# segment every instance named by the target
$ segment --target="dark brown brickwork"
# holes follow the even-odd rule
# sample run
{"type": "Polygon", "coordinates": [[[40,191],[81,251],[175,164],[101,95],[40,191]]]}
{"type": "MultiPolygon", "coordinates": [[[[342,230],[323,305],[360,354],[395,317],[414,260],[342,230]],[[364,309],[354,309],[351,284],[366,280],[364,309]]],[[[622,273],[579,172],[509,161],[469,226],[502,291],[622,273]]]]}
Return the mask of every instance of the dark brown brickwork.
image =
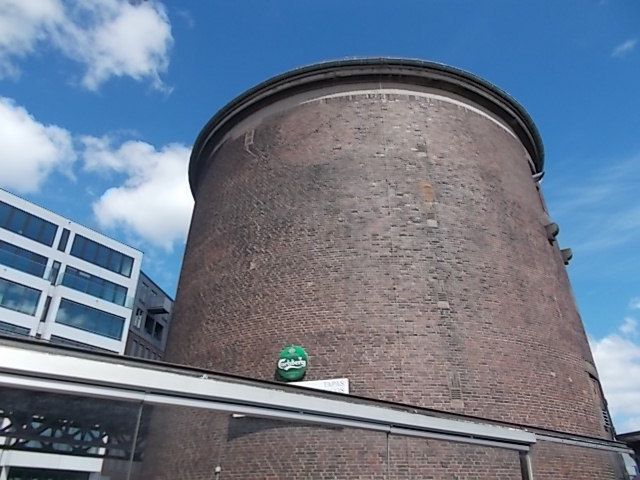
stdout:
{"type": "MultiPolygon", "coordinates": [[[[533,179],[528,153],[520,139],[484,108],[443,92],[432,92],[416,86],[414,92],[364,92],[287,104],[235,127],[211,157],[201,158],[195,190],[195,207],[176,302],[174,324],[168,347],[167,360],[261,379],[273,379],[278,350],[290,342],[305,346],[311,357],[307,380],[348,376],[353,394],[596,437],[610,438],[602,423],[600,398],[594,394],[588,370],[594,371],[585,332],[575,306],[559,249],[548,241],[545,226],[548,221],[533,179]]],[[[500,456],[516,454],[500,452],[477,456],[501,466],[493,476],[462,476],[458,478],[512,478],[513,462],[500,456]]],[[[544,464],[548,451],[541,448],[536,463],[544,464]]],[[[257,450],[264,462],[273,452],[257,450]]],[[[568,464],[574,462],[570,455],[557,454],[568,464]]],[[[266,443],[255,439],[252,444],[258,450],[266,443]]],[[[452,461],[452,472],[465,467],[452,461]]],[[[571,478],[615,478],[605,476],[571,478]]]]}

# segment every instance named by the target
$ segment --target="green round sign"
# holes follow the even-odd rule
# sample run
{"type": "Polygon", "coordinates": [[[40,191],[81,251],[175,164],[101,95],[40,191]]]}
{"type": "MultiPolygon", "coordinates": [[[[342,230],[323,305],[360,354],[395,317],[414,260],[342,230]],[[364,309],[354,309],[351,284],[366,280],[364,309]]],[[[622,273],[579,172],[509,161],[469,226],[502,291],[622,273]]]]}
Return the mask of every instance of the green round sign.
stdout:
{"type": "Polygon", "coordinates": [[[308,361],[308,355],[303,347],[295,345],[286,346],[280,353],[277,365],[277,374],[282,380],[289,381],[294,381],[302,379],[306,372],[308,361]]]}

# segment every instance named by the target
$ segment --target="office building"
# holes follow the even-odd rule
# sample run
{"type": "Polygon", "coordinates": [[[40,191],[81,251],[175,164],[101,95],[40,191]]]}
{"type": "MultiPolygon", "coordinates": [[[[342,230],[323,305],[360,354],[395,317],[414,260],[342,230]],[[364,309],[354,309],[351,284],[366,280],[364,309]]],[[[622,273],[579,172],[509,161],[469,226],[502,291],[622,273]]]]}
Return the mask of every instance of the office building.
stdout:
{"type": "Polygon", "coordinates": [[[6,335],[29,336],[50,342],[106,351],[120,354],[124,353],[142,258],[141,252],[5,191],[0,189],[0,333],[6,335]]]}
{"type": "Polygon", "coordinates": [[[163,360],[173,307],[173,299],[162,290],[162,289],[141,270],[135,297],[132,308],[132,316],[125,354],[131,356],[155,360],[163,360]]]}

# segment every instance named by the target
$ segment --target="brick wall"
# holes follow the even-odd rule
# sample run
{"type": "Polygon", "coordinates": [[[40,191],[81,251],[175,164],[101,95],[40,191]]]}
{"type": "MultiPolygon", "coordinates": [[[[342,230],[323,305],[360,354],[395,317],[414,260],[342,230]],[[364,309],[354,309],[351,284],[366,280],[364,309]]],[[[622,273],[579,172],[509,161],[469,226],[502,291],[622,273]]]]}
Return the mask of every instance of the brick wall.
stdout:
{"type": "Polygon", "coordinates": [[[244,130],[236,130],[215,153],[198,184],[195,208],[176,300],[174,320],[166,360],[261,379],[273,379],[278,351],[289,342],[303,345],[311,357],[307,380],[348,376],[353,394],[592,436],[607,438],[600,414],[600,399],[593,395],[588,372],[593,362],[558,247],[548,242],[544,226],[548,220],[531,175],[526,150],[514,135],[478,111],[441,99],[397,93],[344,96],[307,102],[269,115],[244,130]]]}

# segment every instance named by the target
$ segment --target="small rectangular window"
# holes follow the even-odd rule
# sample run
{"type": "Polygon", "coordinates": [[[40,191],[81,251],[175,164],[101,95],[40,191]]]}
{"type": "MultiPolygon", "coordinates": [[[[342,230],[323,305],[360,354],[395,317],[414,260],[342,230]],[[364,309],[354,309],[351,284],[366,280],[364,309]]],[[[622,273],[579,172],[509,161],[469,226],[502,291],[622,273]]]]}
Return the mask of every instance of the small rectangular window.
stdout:
{"type": "Polygon", "coordinates": [[[45,303],[42,314],[40,318],[40,322],[44,323],[48,314],[52,298],[51,296],[47,296],[45,302],[45,303]]]}
{"type": "Polygon", "coordinates": [[[52,285],[56,285],[59,272],[61,265],[62,264],[58,261],[54,261],[52,265],[52,268],[49,277],[49,279],[52,285]]]}
{"type": "Polygon", "coordinates": [[[161,341],[162,339],[164,327],[160,323],[156,323],[154,329],[153,335],[156,339],[161,341]]]}
{"type": "Polygon", "coordinates": [[[60,251],[64,252],[66,249],[70,233],[69,229],[64,228],[61,235],[59,243],[57,249],[60,251]]]}
{"type": "Polygon", "coordinates": [[[145,318],[144,329],[147,334],[152,335],[154,330],[154,326],[155,322],[151,316],[147,315],[146,320],[145,318]]]}

